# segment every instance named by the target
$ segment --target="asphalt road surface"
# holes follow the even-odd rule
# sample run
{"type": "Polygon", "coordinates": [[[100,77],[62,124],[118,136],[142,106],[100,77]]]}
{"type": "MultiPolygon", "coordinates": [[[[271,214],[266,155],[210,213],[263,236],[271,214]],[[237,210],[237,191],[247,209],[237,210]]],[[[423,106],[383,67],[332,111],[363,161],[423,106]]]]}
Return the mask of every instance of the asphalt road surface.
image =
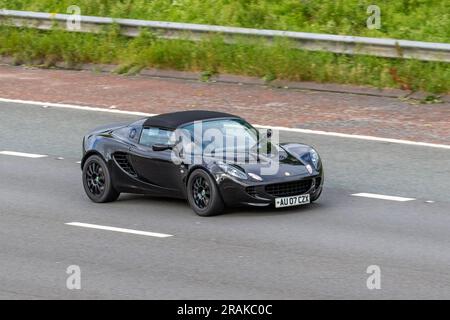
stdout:
{"type": "Polygon", "coordinates": [[[79,163],[81,152],[81,137],[90,129],[106,123],[128,121],[140,117],[135,116],[52,108],[9,103],[0,103],[0,299],[30,298],[83,299],[341,299],[349,298],[362,299],[450,299],[450,150],[379,142],[293,133],[282,133],[282,140],[301,141],[314,145],[322,155],[326,170],[326,186],[322,199],[313,205],[280,210],[244,208],[229,210],[224,215],[204,219],[195,215],[185,202],[124,194],[116,203],[94,204],[83,193],[79,163]],[[66,224],[74,222],[166,234],[171,237],[159,237],[80,227],[66,224]],[[75,264],[81,268],[81,290],[68,290],[66,268],[75,264]],[[367,268],[372,265],[380,266],[381,274],[381,289],[369,290],[366,283],[368,277],[367,268]],[[386,199],[351,196],[360,193],[368,193],[402,198],[386,199]],[[37,159],[9,153],[17,152],[47,155],[37,159]]]}

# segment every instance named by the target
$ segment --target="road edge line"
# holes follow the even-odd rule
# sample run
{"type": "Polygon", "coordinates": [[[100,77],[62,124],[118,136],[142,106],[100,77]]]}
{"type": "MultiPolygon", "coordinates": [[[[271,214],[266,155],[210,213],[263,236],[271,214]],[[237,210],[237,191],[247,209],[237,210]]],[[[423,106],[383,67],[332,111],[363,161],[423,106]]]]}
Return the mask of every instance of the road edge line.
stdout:
{"type": "MultiPolygon", "coordinates": [[[[444,149],[450,150],[450,145],[439,144],[398,139],[377,137],[373,136],[340,133],[334,132],[316,130],[284,127],[280,126],[260,125],[255,124],[254,127],[265,128],[269,128],[281,131],[327,136],[350,139],[379,142],[425,147],[444,149]]],[[[111,109],[96,107],[83,106],[68,104],[64,104],[45,102],[32,101],[0,98],[0,102],[11,103],[34,105],[38,106],[71,109],[87,111],[102,112],[118,114],[134,115],[138,116],[149,117],[158,115],[159,114],[154,114],[142,112],[111,109]]]]}

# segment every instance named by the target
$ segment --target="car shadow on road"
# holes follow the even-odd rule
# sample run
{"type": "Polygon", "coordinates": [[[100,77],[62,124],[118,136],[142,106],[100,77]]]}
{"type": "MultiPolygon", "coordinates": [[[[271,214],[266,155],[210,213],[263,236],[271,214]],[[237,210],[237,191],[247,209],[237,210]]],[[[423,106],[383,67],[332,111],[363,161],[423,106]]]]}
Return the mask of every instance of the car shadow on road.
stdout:
{"type": "Polygon", "coordinates": [[[225,212],[226,216],[244,217],[253,216],[268,217],[275,216],[302,215],[316,214],[316,213],[324,208],[320,203],[315,203],[307,205],[282,208],[277,209],[271,206],[267,207],[245,207],[227,208],[225,212]]]}
{"type": "Polygon", "coordinates": [[[189,207],[187,201],[183,199],[172,198],[168,197],[161,197],[149,195],[134,194],[122,193],[117,201],[120,202],[133,202],[146,201],[153,202],[156,204],[162,205],[165,204],[169,205],[173,204],[180,205],[185,205],[188,209],[189,207]]]}
{"type": "MultiPolygon", "coordinates": [[[[298,215],[317,214],[318,210],[323,212],[324,208],[328,207],[327,202],[318,200],[318,202],[307,205],[282,208],[276,210],[273,206],[263,207],[254,207],[250,206],[246,207],[245,206],[239,207],[227,207],[222,214],[214,217],[242,217],[259,216],[266,217],[275,216],[298,215]]],[[[150,205],[156,205],[173,206],[173,209],[177,210],[184,210],[188,213],[190,213],[194,216],[197,217],[190,207],[187,201],[183,199],[178,199],[163,197],[158,197],[146,195],[132,194],[122,194],[117,201],[122,203],[127,202],[139,204],[144,203],[150,205]]]]}

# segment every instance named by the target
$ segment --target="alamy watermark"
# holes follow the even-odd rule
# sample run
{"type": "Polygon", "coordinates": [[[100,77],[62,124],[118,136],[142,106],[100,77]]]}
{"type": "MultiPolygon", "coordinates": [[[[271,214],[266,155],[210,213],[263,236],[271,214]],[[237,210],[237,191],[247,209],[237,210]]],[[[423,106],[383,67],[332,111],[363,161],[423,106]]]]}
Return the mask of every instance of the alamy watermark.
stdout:
{"type": "Polygon", "coordinates": [[[366,272],[366,273],[371,275],[367,278],[366,285],[369,290],[380,290],[381,288],[381,268],[377,265],[371,265],[367,267],[366,272]]]}
{"type": "Polygon", "coordinates": [[[67,14],[71,15],[67,18],[66,26],[67,24],[67,30],[72,31],[80,31],[81,29],[81,11],[80,7],[75,5],[72,5],[67,8],[67,14]]]}
{"type": "Polygon", "coordinates": [[[367,14],[371,14],[370,15],[367,20],[367,28],[372,30],[375,29],[380,29],[381,27],[381,10],[379,6],[375,5],[370,5],[367,9],[367,14]]]}
{"type": "Polygon", "coordinates": [[[81,290],[81,268],[77,265],[72,265],[67,268],[66,273],[67,274],[69,275],[66,281],[66,285],[67,289],[72,290],[81,290]]]}
{"type": "MultiPolygon", "coordinates": [[[[260,169],[260,174],[264,176],[273,175],[277,174],[279,167],[279,159],[284,150],[278,146],[279,140],[279,131],[266,129],[258,130],[232,120],[220,121],[221,126],[215,125],[210,127],[201,121],[194,122],[188,129],[184,128],[178,129],[170,133],[169,144],[172,150],[171,155],[172,162],[176,164],[189,164],[189,165],[214,163],[220,161],[225,163],[230,162],[234,163],[257,164],[260,169]]],[[[158,132],[151,133],[152,128],[147,131],[143,131],[143,135],[158,135],[158,132]]]]}

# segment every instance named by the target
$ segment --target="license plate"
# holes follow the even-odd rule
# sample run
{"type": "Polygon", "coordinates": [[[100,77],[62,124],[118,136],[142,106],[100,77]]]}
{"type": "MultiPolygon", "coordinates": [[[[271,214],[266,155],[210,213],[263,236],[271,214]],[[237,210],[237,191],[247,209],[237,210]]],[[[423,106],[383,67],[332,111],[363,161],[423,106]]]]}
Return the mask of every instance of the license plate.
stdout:
{"type": "Polygon", "coordinates": [[[275,207],[278,208],[294,206],[308,204],[310,203],[310,196],[311,195],[307,194],[306,195],[292,196],[288,197],[276,198],[275,201],[275,207]]]}

